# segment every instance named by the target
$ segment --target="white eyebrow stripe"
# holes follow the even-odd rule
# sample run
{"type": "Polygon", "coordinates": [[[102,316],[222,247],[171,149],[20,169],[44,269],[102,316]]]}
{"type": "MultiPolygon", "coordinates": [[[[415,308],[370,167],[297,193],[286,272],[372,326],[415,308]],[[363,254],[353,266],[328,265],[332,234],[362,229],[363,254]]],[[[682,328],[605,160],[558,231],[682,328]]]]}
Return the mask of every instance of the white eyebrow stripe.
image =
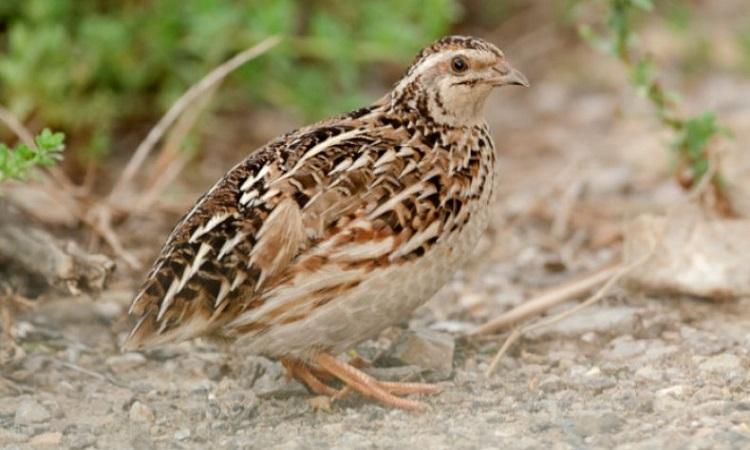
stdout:
{"type": "Polygon", "coordinates": [[[485,50],[471,49],[460,49],[458,50],[451,50],[434,53],[428,56],[416,66],[414,71],[402,79],[394,89],[394,92],[400,92],[407,86],[420,76],[442,62],[449,60],[456,56],[461,55],[479,57],[481,54],[486,52],[485,50]]]}

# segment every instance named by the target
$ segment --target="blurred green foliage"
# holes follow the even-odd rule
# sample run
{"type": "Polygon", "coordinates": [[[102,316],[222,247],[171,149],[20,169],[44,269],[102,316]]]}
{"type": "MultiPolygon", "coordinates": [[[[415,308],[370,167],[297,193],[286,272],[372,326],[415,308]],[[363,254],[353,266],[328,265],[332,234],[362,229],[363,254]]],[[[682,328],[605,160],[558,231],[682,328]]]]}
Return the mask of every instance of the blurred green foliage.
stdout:
{"type": "MultiPolygon", "coordinates": [[[[659,81],[656,64],[647,53],[639,52],[637,46],[637,36],[633,24],[633,16],[640,12],[652,12],[654,7],[653,0],[606,0],[608,8],[605,21],[607,31],[598,33],[591,26],[583,25],[579,27],[580,34],[595,47],[606,50],[623,62],[629,71],[633,85],[640,91],[644,93],[654,107],[656,115],[661,124],[673,130],[674,138],[672,146],[676,155],[677,178],[684,187],[692,187],[697,185],[708,171],[711,157],[711,143],[716,137],[730,135],[729,130],[719,124],[712,112],[703,112],[691,117],[684,117],[677,106],[679,95],[664,89],[659,81]]],[[[722,175],[717,171],[710,180],[717,202],[717,206],[723,212],[730,213],[731,209],[724,191],[724,181],[722,175]]]]}
{"type": "Polygon", "coordinates": [[[458,13],[457,0],[315,0],[259,0],[237,1],[199,0],[1,0],[0,5],[0,101],[23,121],[33,120],[65,131],[76,141],[76,156],[106,154],[116,131],[133,120],[152,118],[162,113],[185,90],[225,59],[275,33],[286,38],[282,45],[238,70],[223,91],[225,106],[260,101],[297,110],[310,120],[352,108],[367,101],[362,90],[364,77],[381,74],[377,65],[384,62],[406,63],[421,46],[445,32],[458,13]]]}
{"type": "Polygon", "coordinates": [[[0,143],[0,182],[11,179],[20,180],[26,180],[31,170],[36,167],[47,167],[55,164],[62,159],[62,152],[65,147],[64,143],[65,137],[63,133],[53,133],[48,129],[44,129],[34,140],[35,146],[31,147],[25,144],[19,144],[13,148],[9,148],[6,144],[0,143]]]}

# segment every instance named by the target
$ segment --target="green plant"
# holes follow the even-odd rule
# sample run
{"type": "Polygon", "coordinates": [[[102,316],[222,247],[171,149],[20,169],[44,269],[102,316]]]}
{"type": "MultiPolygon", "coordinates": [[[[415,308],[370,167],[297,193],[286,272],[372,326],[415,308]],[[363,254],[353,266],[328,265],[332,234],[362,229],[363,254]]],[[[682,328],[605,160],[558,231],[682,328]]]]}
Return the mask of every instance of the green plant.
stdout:
{"type": "Polygon", "coordinates": [[[65,137],[63,133],[53,133],[48,129],[44,129],[34,140],[35,145],[31,146],[21,143],[12,148],[3,143],[0,143],[0,183],[9,179],[22,180],[26,180],[33,169],[39,167],[46,167],[51,166],[62,160],[62,152],[65,147],[64,141],[65,137]]]}
{"type": "Polygon", "coordinates": [[[354,2],[342,0],[254,0],[234,3],[211,0],[168,0],[111,2],[107,0],[3,0],[0,4],[0,101],[23,121],[34,120],[65,131],[74,144],[72,156],[77,160],[97,161],[115,145],[118,134],[132,129],[132,124],[153,122],[182,92],[225,59],[271,35],[284,36],[284,44],[234,73],[221,92],[221,104],[231,108],[257,101],[298,111],[309,120],[346,110],[365,101],[362,91],[363,82],[382,72],[380,65],[391,62],[402,63],[428,41],[444,33],[458,13],[457,0],[366,0],[354,2]]]}
{"type": "MultiPolygon", "coordinates": [[[[605,31],[597,32],[589,25],[580,25],[579,30],[581,36],[597,48],[605,50],[619,59],[629,71],[632,84],[647,97],[654,108],[656,116],[660,123],[673,131],[674,135],[672,146],[676,156],[676,176],[679,183],[686,189],[697,185],[707,173],[712,161],[712,144],[717,137],[730,135],[728,129],[720,125],[712,112],[703,112],[693,116],[686,117],[679,111],[678,102],[679,95],[666,90],[659,81],[655,62],[650,56],[639,52],[637,37],[633,30],[633,16],[639,12],[651,12],[654,7],[653,0],[606,0],[607,10],[605,24],[605,31]]],[[[725,191],[725,184],[721,173],[716,169],[711,175],[710,183],[716,207],[725,214],[732,214],[732,209],[725,191]]]]}

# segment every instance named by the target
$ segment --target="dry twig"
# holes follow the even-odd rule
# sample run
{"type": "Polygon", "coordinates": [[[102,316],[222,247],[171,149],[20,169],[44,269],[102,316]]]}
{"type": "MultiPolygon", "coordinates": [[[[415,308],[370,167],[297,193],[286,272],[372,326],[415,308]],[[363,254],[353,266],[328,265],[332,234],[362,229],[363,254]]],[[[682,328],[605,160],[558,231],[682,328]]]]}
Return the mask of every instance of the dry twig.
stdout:
{"type": "Polygon", "coordinates": [[[140,143],[108,197],[110,202],[121,196],[124,190],[141,167],[156,144],[183,112],[189,106],[217,83],[221,81],[230,73],[249,61],[263,54],[278,44],[282,39],[278,36],[271,36],[258,44],[236,55],[212,71],[197,83],[189,88],[170,108],[167,112],[150,131],[144,140],[140,143]]]}
{"type": "Polygon", "coordinates": [[[0,105],[0,121],[4,123],[22,142],[32,149],[36,147],[33,136],[23,124],[9,111],[0,105]]]}
{"type": "Polygon", "coordinates": [[[137,212],[142,212],[150,208],[169,184],[177,178],[179,174],[189,161],[190,156],[180,151],[180,147],[200,115],[213,97],[219,85],[215,85],[203,94],[196,103],[195,107],[187,110],[179,119],[169,133],[156,160],[155,166],[151,173],[148,186],[138,200],[134,209],[137,212]]]}
{"type": "Polygon", "coordinates": [[[621,269],[621,264],[616,264],[600,269],[581,278],[572,281],[564,285],[555,287],[540,294],[478,327],[470,332],[468,336],[474,336],[495,333],[546,311],[553,307],[583,294],[587,292],[608,280],[621,269]]]}
{"type": "Polygon", "coordinates": [[[640,258],[627,266],[616,266],[618,269],[615,273],[611,274],[604,285],[599,288],[593,295],[583,302],[561,313],[547,319],[516,329],[510,334],[493,359],[486,371],[485,376],[490,377],[494,372],[502,357],[507,351],[513,343],[527,333],[556,323],[572,315],[581,310],[594,304],[602,299],[616,283],[626,275],[639,266],[643,264],[653,255],[657,245],[655,244],[650,251],[645,254],[640,258]]]}

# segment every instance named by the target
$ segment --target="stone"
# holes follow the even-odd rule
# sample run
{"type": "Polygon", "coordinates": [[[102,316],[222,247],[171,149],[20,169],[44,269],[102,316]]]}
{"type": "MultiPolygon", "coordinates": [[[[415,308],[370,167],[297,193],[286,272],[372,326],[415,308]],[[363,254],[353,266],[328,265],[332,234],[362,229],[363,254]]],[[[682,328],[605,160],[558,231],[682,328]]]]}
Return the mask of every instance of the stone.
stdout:
{"type": "Polygon", "coordinates": [[[24,400],[18,407],[15,412],[14,421],[16,425],[27,425],[44,422],[48,421],[51,417],[51,415],[45,407],[33,400],[24,400]]]}
{"type": "Polygon", "coordinates": [[[139,353],[124,353],[126,354],[112,356],[106,359],[106,364],[113,372],[118,373],[125,372],[140,366],[144,365],[147,361],[145,357],[139,353]]]}
{"type": "Polygon", "coordinates": [[[642,340],[635,340],[630,336],[622,336],[611,341],[610,347],[602,351],[602,355],[605,359],[612,360],[623,360],[631,358],[644,352],[647,347],[647,343],[642,340]]]}
{"type": "Polygon", "coordinates": [[[257,408],[259,404],[259,398],[253,390],[243,389],[237,385],[235,381],[225,377],[209,395],[209,400],[211,404],[217,406],[221,418],[230,418],[234,420],[249,417],[257,408]]]}
{"type": "Polygon", "coordinates": [[[653,408],[655,412],[662,413],[668,413],[668,412],[684,410],[686,407],[685,402],[678,399],[670,395],[663,395],[661,396],[655,396],[653,402],[653,408]]]}
{"type": "Polygon", "coordinates": [[[706,360],[699,365],[699,370],[706,372],[727,372],[741,368],[741,361],[739,357],[729,353],[722,353],[706,360]]]}
{"type": "Polygon", "coordinates": [[[542,391],[547,392],[555,392],[560,390],[564,388],[565,384],[562,379],[558,376],[553,374],[547,376],[540,381],[538,386],[542,391]]]}
{"type": "Polygon", "coordinates": [[[593,342],[596,338],[596,333],[612,335],[619,335],[633,332],[639,310],[640,309],[628,306],[609,306],[605,307],[592,307],[578,312],[548,327],[543,328],[536,332],[530,334],[531,339],[547,335],[560,335],[568,337],[580,337],[587,342],[593,342]]]}
{"type": "Polygon", "coordinates": [[[642,260],[627,276],[630,282],[645,290],[660,293],[685,294],[712,299],[723,299],[750,296],[750,279],[747,275],[747,268],[750,263],[750,220],[725,220],[709,219],[699,210],[691,208],[665,216],[643,215],[631,222],[625,229],[623,253],[626,266],[642,260]]]}
{"type": "Polygon", "coordinates": [[[177,440],[183,440],[187,439],[191,436],[191,432],[189,428],[181,428],[181,429],[175,432],[173,437],[177,440]]]}
{"type": "Polygon", "coordinates": [[[63,435],[61,432],[47,432],[36,435],[28,442],[33,446],[58,446],[61,444],[63,435]]]}
{"type": "Polygon", "coordinates": [[[90,433],[86,432],[84,433],[77,433],[72,435],[66,436],[66,446],[71,449],[83,449],[94,446],[96,442],[96,436],[90,433]]]}
{"type": "Polygon", "coordinates": [[[135,401],[131,406],[129,412],[129,417],[131,421],[136,422],[146,422],[150,423],[155,421],[155,416],[151,408],[144,404],[139,401],[135,401]]]}
{"type": "Polygon", "coordinates": [[[621,421],[616,414],[608,411],[600,413],[583,413],[579,416],[573,419],[573,427],[577,434],[584,436],[589,436],[602,433],[611,433],[617,431],[621,425],[621,421]]]}
{"type": "Polygon", "coordinates": [[[3,448],[12,444],[19,444],[27,441],[29,438],[27,435],[16,431],[0,428],[0,446],[3,448]]]}
{"type": "Polygon", "coordinates": [[[635,371],[635,376],[637,379],[649,381],[660,381],[663,377],[663,372],[660,370],[652,366],[644,366],[635,371]]]}
{"type": "Polygon", "coordinates": [[[444,379],[449,377],[453,370],[453,363],[455,344],[453,337],[447,334],[424,330],[404,333],[392,352],[391,356],[406,365],[415,365],[430,370],[435,377],[444,379]]]}
{"type": "Polygon", "coordinates": [[[661,389],[655,392],[655,397],[671,396],[678,399],[684,398],[689,388],[684,385],[675,385],[665,388],[661,389]]]}

